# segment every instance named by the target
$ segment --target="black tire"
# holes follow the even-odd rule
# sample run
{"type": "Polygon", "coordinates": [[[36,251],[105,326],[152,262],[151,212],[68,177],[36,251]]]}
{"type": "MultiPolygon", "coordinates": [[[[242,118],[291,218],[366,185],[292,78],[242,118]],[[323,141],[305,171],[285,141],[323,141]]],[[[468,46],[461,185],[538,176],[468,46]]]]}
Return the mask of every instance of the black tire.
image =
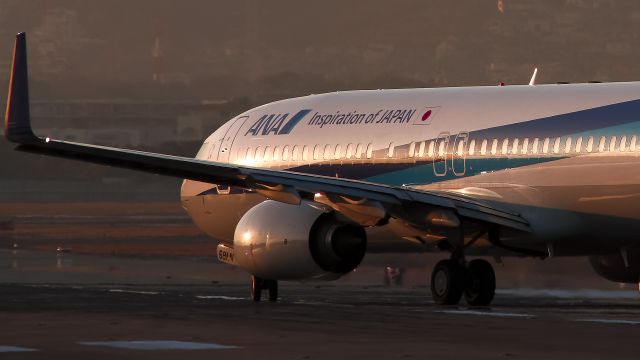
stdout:
{"type": "Polygon", "coordinates": [[[268,298],[270,302],[276,302],[278,299],[278,284],[277,280],[265,280],[265,288],[267,288],[269,292],[269,294],[268,298]]]}
{"type": "Polygon", "coordinates": [[[492,266],[488,261],[481,259],[475,259],[468,263],[466,274],[466,278],[464,294],[466,302],[472,306],[486,306],[490,304],[494,298],[496,285],[495,273],[492,266]]]}
{"type": "Polygon", "coordinates": [[[251,295],[253,302],[257,302],[261,301],[263,287],[264,287],[265,280],[256,276],[252,276],[251,291],[251,295]]]}
{"type": "Polygon", "coordinates": [[[458,262],[450,259],[440,261],[436,264],[432,273],[430,286],[433,300],[436,304],[443,305],[453,305],[459,303],[463,293],[465,279],[464,275],[465,271],[464,267],[458,262]]]}

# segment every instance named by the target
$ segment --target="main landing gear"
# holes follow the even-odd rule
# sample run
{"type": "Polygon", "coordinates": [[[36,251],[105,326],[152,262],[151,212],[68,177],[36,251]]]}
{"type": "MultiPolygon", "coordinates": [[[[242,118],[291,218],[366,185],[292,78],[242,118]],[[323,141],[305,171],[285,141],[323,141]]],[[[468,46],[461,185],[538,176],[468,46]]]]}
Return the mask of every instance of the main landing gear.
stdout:
{"type": "Polygon", "coordinates": [[[490,304],[494,297],[496,283],[494,269],[488,261],[481,259],[476,259],[467,263],[463,257],[453,257],[450,259],[442,260],[437,263],[432,273],[431,280],[431,290],[433,299],[437,304],[444,305],[453,305],[459,302],[463,294],[467,303],[472,306],[485,306],[490,304]]]}
{"type": "Polygon", "coordinates": [[[251,289],[251,294],[253,301],[257,302],[261,301],[262,297],[262,291],[267,289],[268,293],[268,300],[272,302],[276,302],[278,298],[278,284],[277,280],[264,279],[256,276],[252,276],[251,289]]]}

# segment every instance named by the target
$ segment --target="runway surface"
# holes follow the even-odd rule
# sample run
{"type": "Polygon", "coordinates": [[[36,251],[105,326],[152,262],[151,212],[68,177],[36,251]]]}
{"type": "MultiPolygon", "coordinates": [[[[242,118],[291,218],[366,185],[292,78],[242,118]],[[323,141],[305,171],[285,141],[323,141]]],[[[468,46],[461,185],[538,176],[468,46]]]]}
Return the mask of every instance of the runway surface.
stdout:
{"type": "Polygon", "coordinates": [[[470,308],[466,306],[440,307],[431,302],[426,285],[406,287],[386,287],[361,281],[312,284],[282,283],[280,303],[254,303],[248,299],[247,274],[205,262],[170,259],[151,260],[3,250],[0,257],[0,359],[56,358],[61,359],[138,359],[142,356],[158,359],[186,358],[191,359],[263,359],[351,359],[362,357],[369,359],[420,358],[451,359],[467,358],[566,359],[637,358],[637,339],[640,334],[640,298],[634,290],[605,290],[500,288],[492,308],[470,308]]]}

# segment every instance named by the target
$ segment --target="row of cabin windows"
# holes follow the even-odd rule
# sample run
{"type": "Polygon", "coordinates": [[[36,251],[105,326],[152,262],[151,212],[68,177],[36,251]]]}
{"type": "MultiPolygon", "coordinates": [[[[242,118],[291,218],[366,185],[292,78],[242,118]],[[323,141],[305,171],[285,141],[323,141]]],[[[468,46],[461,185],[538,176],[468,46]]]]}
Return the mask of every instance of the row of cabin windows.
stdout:
{"type": "Polygon", "coordinates": [[[322,160],[353,159],[371,159],[373,155],[373,148],[372,144],[368,144],[365,149],[363,144],[349,144],[343,149],[340,144],[334,145],[327,144],[325,145],[316,145],[312,148],[306,145],[297,145],[291,146],[287,145],[281,146],[258,146],[254,148],[251,147],[240,149],[238,153],[238,160],[253,161],[259,162],[262,161],[266,162],[271,161],[299,161],[322,160]]]}
{"type": "MultiPolygon", "coordinates": [[[[468,154],[474,156],[477,150],[479,155],[508,155],[549,154],[588,153],[597,152],[615,152],[636,151],[637,137],[634,135],[630,137],[626,136],[619,137],[615,136],[608,137],[602,136],[596,139],[592,136],[586,137],[577,137],[574,143],[574,138],[570,136],[563,138],[534,138],[531,140],[527,138],[520,139],[516,138],[511,141],[507,138],[499,140],[495,139],[490,141],[486,139],[482,140],[478,149],[476,149],[476,140],[469,141],[468,154]]],[[[455,150],[457,156],[465,155],[465,140],[459,140],[455,150]]]]}
{"type": "MultiPolygon", "coordinates": [[[[585,137],[577,137],[575,141],[571,136],[563,138],[536,138],[494,139],[473,140],[459,139],[454,149],[456,156],[471,155],[513,155],[577,153],[606,152],[604,151],[615,152],[636,151],[637,135],[630,136],[623,136],[619,138],[615,136],[594,138],[593,136],[585,137]],[[468,149],[465,148],[468,141],[468,149]]],[[[409,143],[408,157],[432,157],[436,155],[441,157],[445,155],[447,143],[444,139],[437,142],[433,140],[429,142],[409,143]]],[[[395,147],[392,142],[389,146],[387,156],[390,158],[394,157],[395,147]]]]}
{"type": "MultiPolygon", "coordinates": [[[[572,136],[561,138],[539,138],[491,139],[475,140],[459,139],[454,149],[456,156],[463,156],[467,154],[471,156],[500,155],[558,154],[627,151],[636,151],[637,135],[619,137],[615,136],[594,138],[593,136],[576,138],[575,143],[572,136]],[[468,143],[468,147],[464,146],[468,143]]],[[[300,161],[323,160],[358,159],[371,159],[373,155],[372,144],[368,144],[365,150],[364,144],[349,144],[344,148],[340,145],[315,145],[312,150],[308,145],[282,146],[258,146],[254,148],[250,147],[238,150],[238,160],[257,161],[300,161]]],[[[437,142],[433,140],[428,142],[424,141],[417,143],[413,142],[409,144],[408,156],[421,158],[438,156],[443,157],[447,150],[447,142],[443,140],[437,142]]],[[[393,158],[395,154],[395,145],[391,143],[386,154],[388,158],[393,158]]]]}

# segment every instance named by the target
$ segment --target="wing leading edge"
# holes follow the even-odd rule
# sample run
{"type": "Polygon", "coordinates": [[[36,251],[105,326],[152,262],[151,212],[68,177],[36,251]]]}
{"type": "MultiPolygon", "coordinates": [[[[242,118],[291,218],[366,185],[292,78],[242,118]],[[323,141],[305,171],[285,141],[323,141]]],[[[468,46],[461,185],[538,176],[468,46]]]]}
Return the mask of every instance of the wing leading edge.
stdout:
{"type": "Polygon", "coordinates": [[[312,200],[330,207],[362,225],[373,226],[384,223],[391,218],[400,219],[423,229],[431,229],[436,232],[440,229],[459,229],[461,225],[460,218],[466,218],[479,222],[498,225],[531,233],[528,222],[517,214],[497,208],[470,198],[436,191],[422,191],[410,188],[389,186],[361,181],[306,174],[286,171],[255,168],[141,151],[62,141],[39,137],[34,134],[30,125],[26,47],[26,35],[20,32],[16,38],[5,122],[5,137],[10,141],[18,144],[15,150],[78,160],[211,183],[241,187],[261,194],[270,199],[298,205],[303,200],[312,200]]]}

